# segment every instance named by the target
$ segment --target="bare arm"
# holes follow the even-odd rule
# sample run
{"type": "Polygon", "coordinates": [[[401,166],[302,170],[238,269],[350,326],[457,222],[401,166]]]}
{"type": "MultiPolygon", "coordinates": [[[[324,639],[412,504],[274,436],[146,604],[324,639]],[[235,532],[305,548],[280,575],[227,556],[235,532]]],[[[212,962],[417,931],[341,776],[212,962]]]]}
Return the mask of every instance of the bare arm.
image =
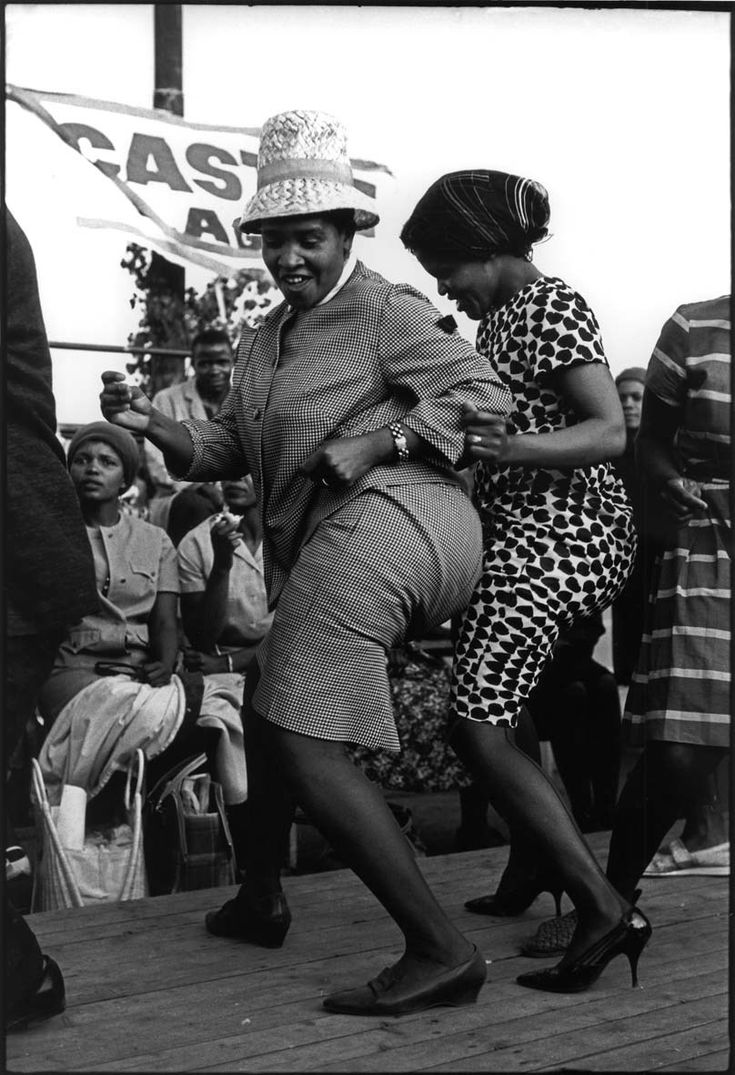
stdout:
{"type": "Polygon", "coordinates": [[[233,562],[234,547],[241,539],[238,529],[238,521],[229,516],[223,516],[213,523],[210,533],[213,553],[213,565],[205,584],[205,590],[182,594],[181,599],[182,618],[185,634],[195,648],[206,653],[213,653],[226,625],[226,619],[230,574],[233,562]]]}
{"type": "Polygon", "coordinates": [[[103,389],[100,395],[100,403],[103,416],[110,422],[134,432],[142,433],[163,452],[167,467],[178,473],[186,473],[190,468],[193,456],[193,445],[188,432],[182,424],[164,415],[152,405],[140,388],[127,384],[123,373],[116,371],[105,371],[102,375],[103,389]]]}
{"type": "Polygon", "coordinates": [[[645,388],[640,427],[636,441],[636,463],[645,479],[659,492],[664,502],[675,517],[681,521],[685,521],[698,511],[706,508],[706,504],[698,494],[699,486],[695,481],[685,478],[681,471],[675,448],[675,439],[679,426],[679,412],[677,408],[665,403],[649,390],[645,388]]]}
{"type": "Polygon", "coordinates": [[[557,371],[556,386],[580,420],[575,425],[549,433],[531,434],[506,434],[505,421],[496,415],[466,407],[464,421],[466,432],[466,454],[472,461],[483,459],[507,466],[570,468],[593,465],[619,456],[625,450],[626,436],[622,408],[609,370],[602,362],[577,365],[557,371]]]}
{"type": "Polygon", "coordinates": [[[161,592],[157,596],[149,617],[149,645],[151,660],[144,666],[147,680],[153,686],[160,686],[169,683],[175,664],[178,650],[177,623],[176,619],[178,594],[170,592],[161,592]]]}

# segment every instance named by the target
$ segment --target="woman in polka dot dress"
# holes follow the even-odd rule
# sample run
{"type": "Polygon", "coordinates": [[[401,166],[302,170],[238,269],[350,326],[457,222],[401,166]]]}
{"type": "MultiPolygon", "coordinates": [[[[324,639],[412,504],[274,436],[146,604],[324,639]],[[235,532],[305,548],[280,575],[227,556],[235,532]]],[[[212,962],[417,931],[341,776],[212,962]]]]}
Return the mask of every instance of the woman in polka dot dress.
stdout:
{"type": "Polygon", "coordinates": [[[476,464],[475,501],[482,520],[485,550],[482,573],[464,617],[454,663],[452,744],[512,829],[515,847],[498,893],[467,905],[483,913],[520,913],[542,890],[566,890],[578,910],[578,930],[558,967],[518,978],[522,985],[557,991],[586,989],[614,955],[626,953],[633,969],[651,931],[647,920],[610,886],[553,786],[515,740],[519,717],[562,628],[612,603],[631,571],[636,546],[629,502],[608,461],[625,449],[625,427],[617,393],[605,359],[596,318],[581,296],[557,278],[543,276],[530,260],[532,245],[546,235],[550,208],[545,190],[537,183],[500,172],[477,170],[447,174],[430,187],[403,228],[401,239],[460,310],[479,323],[477,348],[514,396],[514,410],[508,422],[466,406],[465,417],[468,457],[476,464]]]}

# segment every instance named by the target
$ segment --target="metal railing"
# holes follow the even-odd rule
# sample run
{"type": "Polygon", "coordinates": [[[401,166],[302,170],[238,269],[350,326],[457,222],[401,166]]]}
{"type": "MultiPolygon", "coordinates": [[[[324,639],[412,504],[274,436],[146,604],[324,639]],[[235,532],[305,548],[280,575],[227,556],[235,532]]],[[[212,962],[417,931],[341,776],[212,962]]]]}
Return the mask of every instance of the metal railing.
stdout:
{"type": "Polygon", "coordinates": [[[49,348],[54,349],[64,349],[86,351],[132,354],[147,354],[156,356],[189,357],[191,353],[190,349],[178,349],[155,347],[110,345],[55,341],[49,341],[49,348]]]}

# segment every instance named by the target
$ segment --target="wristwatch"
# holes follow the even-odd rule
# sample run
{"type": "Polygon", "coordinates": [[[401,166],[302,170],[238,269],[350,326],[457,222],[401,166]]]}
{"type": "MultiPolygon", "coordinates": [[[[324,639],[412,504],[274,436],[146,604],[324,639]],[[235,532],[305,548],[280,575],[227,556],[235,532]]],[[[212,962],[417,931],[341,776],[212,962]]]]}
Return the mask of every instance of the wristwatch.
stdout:
{"type": "Polygon", "coordinates": [[[409,459],[409,452],[408,445],[403,427],[399,422],[390,422],[389,429],[393,437],[396,455],[396,463],[400,463],[409,459]]]}

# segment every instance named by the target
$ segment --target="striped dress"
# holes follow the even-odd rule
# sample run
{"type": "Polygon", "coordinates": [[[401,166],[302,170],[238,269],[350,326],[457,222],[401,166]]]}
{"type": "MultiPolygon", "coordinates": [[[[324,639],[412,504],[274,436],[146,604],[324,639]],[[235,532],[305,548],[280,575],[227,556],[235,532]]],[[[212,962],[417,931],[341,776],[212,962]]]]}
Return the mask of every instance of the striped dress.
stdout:
{"type": "Polygon", "coordinates": [[[684,476],[697,480],[708,508],[684,523],[675,525],[673,538],[657,561],[640,653],[628,696],[624,718],[627,741],[637,746],[650,739],[724,748],[729,746],[730,702],[730,662],[731,526],[729,496],[732,462],[730,432],[731,371],[730,296],[679,307],[664,327],[647,371],[646,390],[680,412],[677,446],[684,476]]]}

